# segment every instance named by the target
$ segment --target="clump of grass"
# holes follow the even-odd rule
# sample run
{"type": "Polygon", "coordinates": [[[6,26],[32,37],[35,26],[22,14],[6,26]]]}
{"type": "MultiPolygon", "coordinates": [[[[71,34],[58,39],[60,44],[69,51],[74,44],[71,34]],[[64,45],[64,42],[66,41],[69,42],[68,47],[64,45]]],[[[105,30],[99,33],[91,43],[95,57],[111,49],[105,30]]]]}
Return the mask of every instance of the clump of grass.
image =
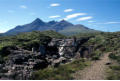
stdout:
{"type": "Polygon", "coordinates": [[[98,50],[94,51],[94,53],[92,55],[92,60],[100,60],[101,55],[102,57],[102,52],[99,50],[98,50]]]}
{"type": "Polygon", "coordinates": [[[110,70],[109,70],[107,79],[110,80],[120,80],[120,66],[110,66],[110,70]]]}
{"type": "Polygon", "coordinates": [[[113,59],[117,59],[116,55],[112,53],[109,55],[109,58],[113,59]]]}
{"type": "Polygon", "coordinates": [[[110,58],[117,61],[119,64],[120,62],[120,57],[119,53],[112,53],[109,55],[109,59],[110,58]]]}
{"type": "Polygon", "coordinates": [[[57,68],[50,67],[45,69],[41,70],[38,71],[33,73],[33,75],[31,79],[40,80],[69,80],[73,79],[72,75],[71,74],[78,70],[81,70],[90,64],[89,62],[84,62],[81,60],[77,60],[75,61],[74,61],[68,64],[61,65],[57,68]]]}
{"type": "Polygon", "coordinates": [[[111,60],[117,60],[115,61],[119,64],[115,65],[109,66],[109,70],[107,79],[110,80],[120,80],[120,64],[119,66],[120,61],[120,57],[119,53],[115,52],[113,54],[112,52],[109,56],[109,58],[113,59],[111,60]]]}

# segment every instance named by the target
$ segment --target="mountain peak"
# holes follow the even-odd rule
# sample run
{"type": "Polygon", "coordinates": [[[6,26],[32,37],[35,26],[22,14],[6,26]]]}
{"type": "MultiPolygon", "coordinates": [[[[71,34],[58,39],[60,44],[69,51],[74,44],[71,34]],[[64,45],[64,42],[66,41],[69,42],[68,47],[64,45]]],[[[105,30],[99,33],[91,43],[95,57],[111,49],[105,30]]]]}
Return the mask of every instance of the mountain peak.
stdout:
{"type": "Polygon", "coordinates": [[[49,21],[48,23],[49,25],[53,25],[57,23],[57,21],[56,21],[52,20],[54,21],[49,21]]]}
{"type": "Polygon", "coordinates": [[[44,23],[41,19],[37,18],[32,22],[33,26],[35,24],[36,25],[37,24],[41,25],[45,25],[45,21],[44,23]]]}
{"type": "Polygon", "coordinates": [[[71,26],[73,26],[73,24],[63,19],[63,21],[62,19],[59,23],[65,24],[71,26]]]}
{"type": "Polygon", "coordinates": [[[63,19],[64,20],[59,21],[62,22],[67,22],[67,21],[63,19]]]}
{"type": "Polygon", "coordinates": [[[50,23],[53,22],[51,23],[56,22],[58,22],[54,20],[48,22],[50,23]]]}
{"type": "Polygon", "coordinates": [[[36,18],[35,20],[40,20],[40,18],[36,18]]]}
{"type": "Polygon", "coordinates": [[[77,31],[77,33],[81,32],[85,31],[83,32],[92,31],[90,32],[94,31],[82,25],[75,25],[65,20],[62,20],[58,22],[53,20],[54,21],[46,22],[45,22],[38,18],[37,18],[31,23],[27,24],[18,26],[12,29],[5,33],[7,35],[13,35],[23,32],[39,31],[52,30],[56,30],[54,31],[61,32],[61,30],[63,34],[65,32],[66,34],[68,30],[69,31],[71,31],[67,33],[72,33],[75,34],[77,31]]]}
{"type": "Polygon", "coordinates": [[[43,22],[41,19],[37,18],[32,22],[43,22]]]}

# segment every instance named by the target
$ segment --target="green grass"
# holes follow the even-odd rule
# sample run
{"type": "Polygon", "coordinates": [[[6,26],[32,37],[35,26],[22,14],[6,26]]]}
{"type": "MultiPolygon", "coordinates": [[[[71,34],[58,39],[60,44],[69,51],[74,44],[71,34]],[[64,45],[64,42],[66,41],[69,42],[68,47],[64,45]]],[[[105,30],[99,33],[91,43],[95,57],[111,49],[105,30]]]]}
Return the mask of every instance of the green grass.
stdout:
{"type": "Polygon", "coordinates": [[[65,36],[61,34],[54,31],[42,31],[44,32],[36,31],[32,31],[34,32],[29,32],[23,33],[13,36],[8,36],[0,37],[0,49],[5,46],[10,45],[11,42],[13,44],[14,42],[14,45],[21,47],[28,50],[31,50],[32,47],[34,47],[38,48],[40,44],[41,45],[46,45],[50,42],[52,38],[65,38],[65,36]]]}
{"type": "Polygon", "coordinates": [[[110,80],[120,80],[120,66],[118,65],[116,66],[110,66],[110,68],[108,72],[108,76],[107,79],[110,80]]]}
{"type": "Polygon", "coordinates": [[[114,60],[116,60],[114,61],[118,63],[115,65],[113,65],[109,66],[109,69],[107,79],[110,80],[120,80],[120,55],[118,51],[118,53],[116,52],[112,53],[109,55],[109,57],[110,59],[114,60]]]}
{"type": "Polygon", "coordinates": [[[58,39],[62,38],[66,38],[67,37],[59,33],[52,30],[48,31],[45,31],[41,33],[52,38],[58,38],[58,39]]]}
{"type": "Polygon", "coordinates": [[[81,70],[85,68],[87,66],[91,64],[88,62],[83,62],[83,60],[75,60],[77,61],[73,61],[72,63],[61,65],[57,68],[50,67],[43,70],[40,70],[33,73],[33,77],[30,79],[39,80],[72,80],[73,79],[72,74],[73,73],[79,70],[81,70]]]}

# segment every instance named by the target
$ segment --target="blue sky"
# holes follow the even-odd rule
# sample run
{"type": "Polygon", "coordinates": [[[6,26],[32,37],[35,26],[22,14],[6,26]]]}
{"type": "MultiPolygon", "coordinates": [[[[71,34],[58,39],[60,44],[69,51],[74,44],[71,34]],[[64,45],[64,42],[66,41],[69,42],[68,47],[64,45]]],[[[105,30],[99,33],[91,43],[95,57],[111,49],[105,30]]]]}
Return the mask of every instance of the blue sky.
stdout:
{"type": "Polygon", "coordinates": [[[47,22],[53,20],[59,21],[63,19],[64,19],[75,24],[82,24],[88,27],[93,29],[105,31],[109,31],[113,32],[116,31],[120,31],[120,0],[0,0],[0,32],[5,32],[13,28],[18,25],[21,25],[29,23],[38,18],[42,19],[42,20],[47,22]]]}

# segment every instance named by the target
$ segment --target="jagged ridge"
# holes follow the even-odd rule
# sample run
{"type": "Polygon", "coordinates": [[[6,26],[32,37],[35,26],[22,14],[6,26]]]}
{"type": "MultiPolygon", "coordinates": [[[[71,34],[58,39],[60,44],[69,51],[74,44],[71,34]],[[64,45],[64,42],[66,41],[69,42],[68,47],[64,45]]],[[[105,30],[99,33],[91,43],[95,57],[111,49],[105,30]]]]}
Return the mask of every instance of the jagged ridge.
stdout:
{"type": "Polygon", "coordinates": [[[13,35],[24,32],[38,31],[53,30],[57,32],[58,32],[69,35],[72,34],[74,34],[82,32],[89,32],[87,31],[94,32],[98,32],[96,30],[92,30],[82,25],[75,25],[67,21],[63,20],[59,22],[55,21],[45,22],[38,18],[36,19],[32,22],[33,23],[22,25],[17,26],[13,29],[12,29],[5,33],[5,35],[13,35]],[[73,30],[71,32],[71,29],[75,29],[73,30]]]}

